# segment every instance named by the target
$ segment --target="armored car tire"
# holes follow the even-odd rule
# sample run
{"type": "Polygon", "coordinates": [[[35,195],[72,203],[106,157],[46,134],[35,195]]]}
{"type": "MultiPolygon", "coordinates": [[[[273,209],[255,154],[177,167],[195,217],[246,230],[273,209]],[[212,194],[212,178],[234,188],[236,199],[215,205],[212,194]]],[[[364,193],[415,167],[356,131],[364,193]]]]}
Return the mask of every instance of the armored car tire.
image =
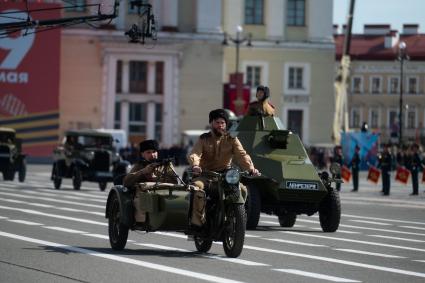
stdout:
{"type": "Polygon", "coordinates": [[[329,188],[328,194],[322,201],[319,208],[319,214],[320,224],[322,228],[323,232],[334,232],[338,229],[340,221],[341,211],[340,198],[338,193],[335,188],[329,188]]]}
{"type": "Polygon", "coordinates": [[[18,176],[19,183],[20,182],[24,182],[26,177],[26,169],[27,169],[26,165],[26,161],[24,158],[21,162],[19,169],[18,176]]]}
{"type": "Polygon", "coordinates": [[[297,215],[294,213],[284,213],[286,214],[282,214],[278,215],[279,223],[281,227],[293,227],[296,221],[297,215]]]}
{"type": "Polygon", "coordinates": [[[123,250],[127,242],[128,237],[129,227],[121,223],[121,218],[120,203],[118,198],[115,193],[112,197],[111,202],[108,221],[108,229],[109,239],[111,247],[115,250],[123,250]]]}
{"type": "Polygon", "coordinates": [[[213,241],[211,240],[200,238],[202,237],[195,236],[194,238],[195,246],[198,252],[205,253],[206,253],[211,249],[213,241]]]}
{"type": "Polygon", "coordinates": [[[107,182],[99,182],[99,188],[101,191],[105,191],[105,190],[107,186],[107,182]]]}
{"type": "Polygon", "coordinates": [[[82,181],[82,173],[80,169],[76,167],[75,167],[73,172],[72,183],[73,181],[73,186],[74,190],[80,190],[81,185],[82,181]]]}
{"type": "Polygon", "coordinates": [[[245,212],[244,205],[240,204],[230,205],[226,211],[226,215],[223,239],[223,246],[225,253],[228,257],[234,258],[238,257],[241,253],[243,248],[245,235],[246,223],[245,212]]]}
{"type": "Polygon", "coordinates": [[[261,204],[261,197],[257,187],[252,184],[248,184],[250,185],[247,185],[248,190],[248,194],[247,199],[245,203],[246,217],[246,229],[256,229],[257,226],[260,218],[261,204]]]}

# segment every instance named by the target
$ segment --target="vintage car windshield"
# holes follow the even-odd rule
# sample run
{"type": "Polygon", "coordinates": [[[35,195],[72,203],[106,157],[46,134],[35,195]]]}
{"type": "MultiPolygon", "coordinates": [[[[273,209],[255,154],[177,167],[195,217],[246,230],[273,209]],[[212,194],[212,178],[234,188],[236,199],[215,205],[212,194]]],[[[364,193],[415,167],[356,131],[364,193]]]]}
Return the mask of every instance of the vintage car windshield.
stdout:
{"type": "Polygon", "coordinates": [[[0,132],[0,142],[3,143],[9,143],[14,141],[14,133],[8,132],[0,132]]]}
{"type": "Polygon", "coordinates": [[[78,145],[87,148],[92,148],[90,147],[99,148],[111,148],[112,146],[112,140],[110,137],[90,136],[78,136],[77,141],[78,145]]]}

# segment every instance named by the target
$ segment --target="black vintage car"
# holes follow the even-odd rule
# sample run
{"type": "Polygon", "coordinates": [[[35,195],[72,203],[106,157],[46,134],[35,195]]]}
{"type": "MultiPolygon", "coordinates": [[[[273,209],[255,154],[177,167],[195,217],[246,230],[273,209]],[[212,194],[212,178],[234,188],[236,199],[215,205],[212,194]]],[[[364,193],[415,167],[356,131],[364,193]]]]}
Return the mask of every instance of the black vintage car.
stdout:
{"type": "Polygon", "coordinates": [[[128,162],[122,160],[113,145],[113,138],[111,134],[107,133],[102,133],[95,130],[74,130],[66,132],[62,144],[54,150],[54,160],[51,178],[54,184],[55,189],[60,189],[62,178],[72,178],[73,186],[74,190],[79,190],[81,186],[82,181],[98,182],[101,191],[105,190],[108,182],[112,182],[117,178],[127,172],[130,166],[128,162]]]}
{"type": "Polygon", "coordinates": [[[21,151],[21,140],[16,138],[16,133],[14,129],[0,127],[0,170],[2,173],[4,180],[14,181],[15,173],[18,172],[19,181],[24,182],[26,175],[26,162],[25,155],[21,151]]]}

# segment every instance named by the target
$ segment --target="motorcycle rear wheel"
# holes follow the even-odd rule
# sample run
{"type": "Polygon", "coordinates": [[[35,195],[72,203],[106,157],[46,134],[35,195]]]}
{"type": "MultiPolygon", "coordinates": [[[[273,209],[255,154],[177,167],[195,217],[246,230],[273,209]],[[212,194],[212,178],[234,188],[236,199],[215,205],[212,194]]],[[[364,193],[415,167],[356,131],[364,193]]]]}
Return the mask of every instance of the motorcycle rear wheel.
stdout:
{"type": "Polygon", "coordinates": [[[241,253],[243,248],[246,228],[245,209],[243,204],[235,204],[237,205],[232,205],[227,208],[226,214],[224,234],[223,241],[223,246],[226,256],[233,258],[238,257],[241,253]]]}

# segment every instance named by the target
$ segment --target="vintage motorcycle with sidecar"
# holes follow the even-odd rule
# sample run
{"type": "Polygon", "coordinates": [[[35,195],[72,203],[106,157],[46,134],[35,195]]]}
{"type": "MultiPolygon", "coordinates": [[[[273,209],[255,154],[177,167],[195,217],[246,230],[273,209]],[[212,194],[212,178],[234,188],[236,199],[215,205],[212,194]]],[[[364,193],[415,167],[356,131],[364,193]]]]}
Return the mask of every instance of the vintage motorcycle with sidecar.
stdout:
{"type": "Polygon", "coordinates": [[[127,241],[129,230],[140,230],[148,232],[161,231],[175,231],[182,232],[193,237],[197,251],[204,253],[209,251],[214,241],[222,242],[225,253],[228,257],[237,258],[242,252],[245,237],[246,217],[244,205],[245,199],[241,192],[239,183],[241,176],[247,175],[232,167],[224,172],[205,171],[201,174],[211,180],[211,184],[205,191],[205,208],[206,222],[200,227],[191,224],[193,204],[193,198],[203,191],[198,190],[195,186],[184,183],[173,169],[169,160],[165,160],[161,163],[169,167],[180,180],[179,184],[152,182],[139,183],[130,188],[119,185],[112,187],[109,193],[106,206],[106,218],[108,218],[108,228],[110,244],[114,250],[123,250],[127,241]],[[144,211],[146,215],[145,222],[135,222],[135,210],[144,211]]]}

